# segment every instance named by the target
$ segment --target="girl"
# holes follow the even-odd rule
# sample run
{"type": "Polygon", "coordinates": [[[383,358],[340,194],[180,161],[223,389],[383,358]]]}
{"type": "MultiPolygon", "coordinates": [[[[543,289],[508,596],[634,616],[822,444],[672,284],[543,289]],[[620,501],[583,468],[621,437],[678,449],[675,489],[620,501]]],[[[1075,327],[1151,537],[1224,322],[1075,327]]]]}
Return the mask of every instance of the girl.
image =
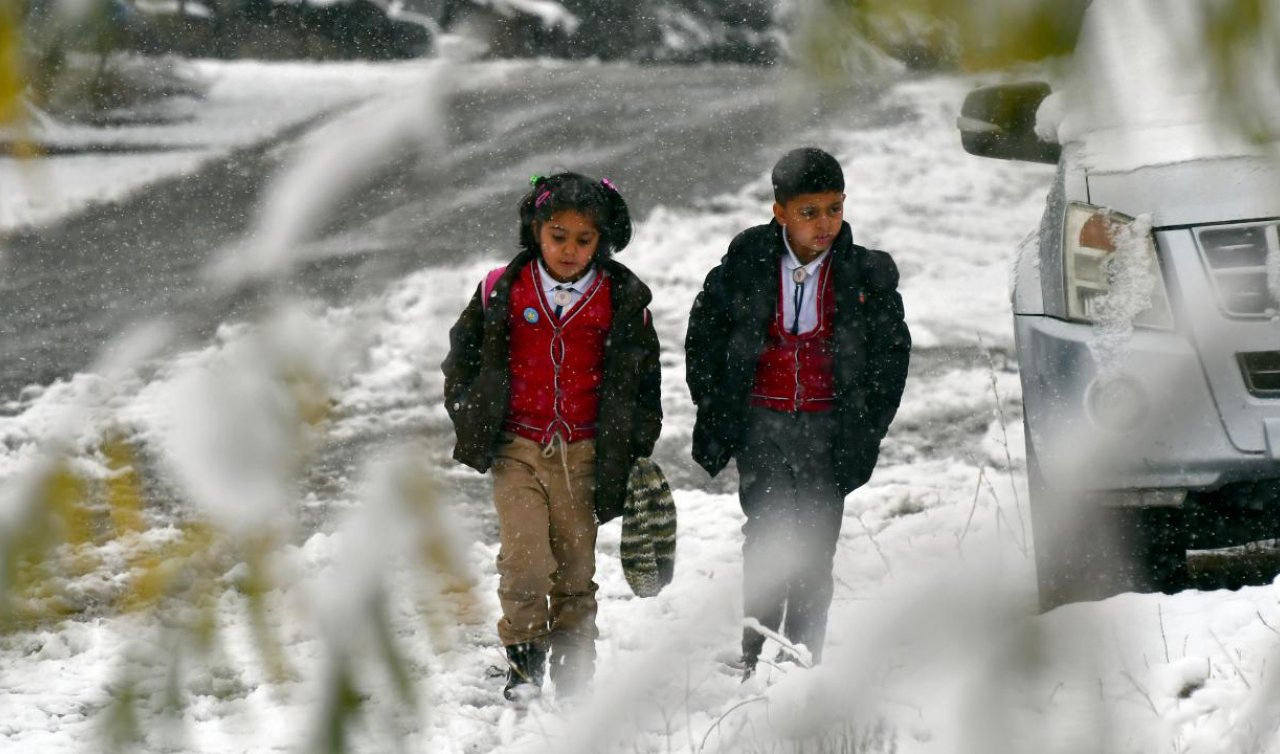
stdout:
{"type": "Polygon", "coordinates": [[[521,250],[507,266],[490,272],[450,332],[450,351],[444,363],[446,408],[458,436],[453,458],[483,473],[491,468],[501,544],[497,564],[502,615],[497,628],[510,665],[504,695],[511,701],[539,691],[550,652],[551,677],[561,698],[579,692],[594,672],[596,628],[595,542],[598,525],[621,514],[629,470],[637,458],[650,456],[661,428],[659,344],[646,308],[651,292],[631,271],[611,258],[631,240],[631,224],[626,203],[608,179],[596,182],[574,172],[536,178],[519,206],[521,250]]]}

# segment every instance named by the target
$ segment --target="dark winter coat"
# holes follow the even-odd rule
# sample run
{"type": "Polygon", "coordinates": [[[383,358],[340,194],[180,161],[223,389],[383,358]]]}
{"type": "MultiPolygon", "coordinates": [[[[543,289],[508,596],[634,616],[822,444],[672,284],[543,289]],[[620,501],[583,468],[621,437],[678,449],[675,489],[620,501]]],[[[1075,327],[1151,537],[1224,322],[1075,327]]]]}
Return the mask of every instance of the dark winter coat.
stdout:
{"type": "MultiPolygon", "coordinates": [[[[697,411],[692,448],[694,460],[715,476],[735,454],[746,425],[752,385],[769,326],[776,314],[779,297],[781,256],[786,253],[780,225],[776,222],[748,229],[735,237],[720,265],[709,273],[691,311],[685,346],[687,380],[697,411]]],[[[898,408],[906,379],[911,342],[897,285],[899,272],[889,254],[855,245],[847,222],[833,245],[830,258],[835,290],[835,385],[839,443],[831,449],[836,478],[844,495],[866,482],[874,468],[882,440],[898,408]]]]}
{"type": "MultiPolygon", "coordinates": [[[[626,267],[610,259],[601,264],[610,277],[613,317],[605,352],[596,443],[596,518],[602,523],[621,514],[627,481],[632,464],[637,458],[650,456],[661,429],[659,343],[646,309],[652,297],[648,288],[626,267]]],[[[480,287],[450,332],[450,350],[443,364],[446,410],[454,425],[457,440],[453,458],[483,473],[491,467],[495,445],[507,412],[510,385],[509,358],[509,301],[512,284],[522,269],[536,258],[524,251],[511,262],[494,287],[487,307],[482,305],[480,287]]]]}

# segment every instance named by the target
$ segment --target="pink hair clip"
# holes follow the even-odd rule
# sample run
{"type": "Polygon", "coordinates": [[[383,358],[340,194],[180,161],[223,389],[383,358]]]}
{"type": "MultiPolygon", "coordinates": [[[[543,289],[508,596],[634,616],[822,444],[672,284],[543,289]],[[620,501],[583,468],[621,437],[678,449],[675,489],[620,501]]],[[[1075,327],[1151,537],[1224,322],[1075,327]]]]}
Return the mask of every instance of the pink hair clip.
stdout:
{"type": "Polygon", "coordinates": [[[601,179],[600,183],[605,187],[615,192],[616,193],[620,193],[615,185],[607,177],[601,179]]]}
{"type": "Polygon", "coordinates": [[[535,208],[539,208],[550,198],[551,194],[551,190],[545,190],[539,195],[535,201],[535,208]]]}

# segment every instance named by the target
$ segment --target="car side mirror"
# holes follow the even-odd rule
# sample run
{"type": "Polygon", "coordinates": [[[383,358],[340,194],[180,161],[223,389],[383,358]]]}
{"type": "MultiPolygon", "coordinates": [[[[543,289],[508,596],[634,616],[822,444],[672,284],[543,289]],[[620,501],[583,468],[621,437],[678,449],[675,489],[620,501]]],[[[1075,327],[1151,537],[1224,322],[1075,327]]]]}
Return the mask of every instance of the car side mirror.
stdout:
{"type": "Polygon", "coordinates": [[[1040,105],[1051,92],[1049,85],[1042,82],[1025,82],[984,87],[972,91],[966,96],[958,123],[964,150],[976,156],[1045,163],[1057,163],[1061,153],[1061,145],[1042,141],[1035,132],[1036,113],[1040,105]]]}

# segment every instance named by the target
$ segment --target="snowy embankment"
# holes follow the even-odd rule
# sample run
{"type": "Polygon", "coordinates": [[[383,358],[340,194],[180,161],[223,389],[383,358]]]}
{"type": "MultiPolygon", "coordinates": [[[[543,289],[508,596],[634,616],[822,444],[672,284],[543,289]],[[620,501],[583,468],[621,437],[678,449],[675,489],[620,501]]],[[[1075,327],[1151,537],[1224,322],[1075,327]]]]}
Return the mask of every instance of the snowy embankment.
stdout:
{"type": "MultiPolygon", "coordinates": [[[[736,647],[740,612],[740,514],[735,497],[689,487],[675,490],[680,519],[676,581],[656,599],[632,599],[618,566],[619,526],[606,525],[599,536],[600,658],[595,693],[572,708],[540,703],[522,715],[504,705],[488,667],[502,662],[494,634],[497,546],[466,508],[485,504],[474,474],[430,452],[442,510],[426,530],[449,535],[431,546],[474,582],[470,591],[425,583],[408,565],[424,543],[403,540],[412,523],[380,487],[395,481],[396,457],[370,464],[364,480],[335,479],[330,508],[348,514],[280,552],[263,622],[290,670],[274,680],[261,651],[246,587],[216,590],[217,650],[178,664],[167,632],[137,616],[93,608],[55,625],[0,637],[0,749],[42,754],[98,750],[104,717],[119,701],[122,672],[133,673],[146,749],[210,752],[270,751],[304,746],[325,723],[335,659],[365,662],[351,672],[363,717],[349,732],[353,750],[446,752],[783,751],[796,739],[819,751],[1223,751],[1270,739],[1274,673],[1263,672],[1280,642],[1280,600],[1271,586],[1226,593],[1120,597],[1032,618],[1033,580],[1021,450],[1018,380],[999,360],[943,359],[939,354],[1010,348],[1006,272],[1015,245],[1037,219],[1050,171],[1043,167],[979,161],[961,153],[952,123],[969,80],[944,78],[899,83],[887,97],[905,116],[893,126],[820,136],[843,161],[849,184],[848,216],[860,243],[892,250],[902,271],[902,290],[920,359],[935,363],[912,379],[876,475],[849,497],[839,550],[826,665],[813,671],[779,663],[745,684],[720,669],[715,657],[736,647]],[[379,612],[386,615],[400,675],[376,663],[385,646],[367,634],[379,612]],[[962,452],[936,452],[935,435],[956,436],[959,424],[962,452]],[[169,687],[186,703],[174,720],[165,712],[169,687]],[[403,704],[396,690],[405,677],[414,691],[403,704]]],[[[296,306],[257,326],[224,326],[214,345],[112,383],[92,374],[36,390],[0,421],[0,502],[11,499],[42,438],[61,432],[84,474],[110,477],[96,446],[107,427],[124,427],[190,487],[209,494],[205,510],[275,527],[258,509],[226,506],[288,489],[277,478],[198,478],[218,450],[187,442],[184,421],[259,420],[226,441],[269,433],[282,396],[254,377],[280,372],[319,375],[334,400],[318,430],[327,442],[400,434],[442,420],[440,364],[447,330],[486,270],[506,260],[497,254],[457,269],[423,269],[368,302],[327,312],[296,306]],[[94,405],[72,431],[61,428],[67,406],[94,405]],[[213,395],[221,411],[201,414],[190,407],[213,395]]],[[[683,382],[682,342],[687,313],[700,282],[736,231],[768,219],[767,163],[757,181],[699,206],[660,208],[643,220],[623,257],[655,290],[654,319],[663,343],[665,443],[687,444],[693,414],[683,382]]],[[[137,565],[127,552],[105,551],[106,582],[123,580],[137,565]]],[[[260,447],[236,448],[247,468],[276,468],[280,462],[255,465],[260,447]]],[[[112,584],[72,584],[79,592],[111,594],[112,584]]],[[[176,536],[169,528],[142,535],[153,541],[176,536]]],[[[261,70],[261,85],[291,85],[261,70]]],[[[239,572],[218,575],[219,582],[241,585],[239,572]]]]}
{"type": "MultiPolygon", "coordinates": [[[[0,156],[0,238],[7,233],[53,221],[90,206],[111,203],[149,185],[195,173],[202,165],[245,147],[269,144],[291,130],[376,96],[391,99],[421,85],[424,62],[366,64],[276,63],[195,61],[183,64],[183,72],[200,96],[171,98],[155,111],[152,121],[107,129],[60,121],[37,112],[24,129],[0,129],[0,142],[29,141],[54,153],[35,162],[0,156]]],[[[497,73],[515,63],[490,66],[497,73]]]]}

